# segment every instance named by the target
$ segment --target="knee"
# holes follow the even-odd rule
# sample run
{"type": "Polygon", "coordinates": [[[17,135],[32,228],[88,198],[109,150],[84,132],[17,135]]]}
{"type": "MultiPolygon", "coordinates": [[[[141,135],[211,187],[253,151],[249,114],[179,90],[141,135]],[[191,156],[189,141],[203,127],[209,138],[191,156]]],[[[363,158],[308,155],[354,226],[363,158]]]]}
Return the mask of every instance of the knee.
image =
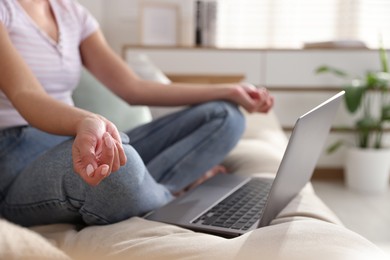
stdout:
{"type": "Polygon", "coordinates": [[[215,110],[218,115],[223,117],[223,129],[231,134],[231,138],[235,139],[239,139],[243,133],[245,129],[246,123],[245,118],[243,114],[237,105],[230,102],[224,101],[214,101],[216,102],[211,102],[211,105],[215,106],[215,110]]]}
{"type": "Polygon", "coordinates": [[[124,146],[127,158],[127,163],[123,166],[118,171],[113,173],[92,190],[88,197],[91,199],[82,210],[84,221],[88,224],[109,224],[124,220],[134,216],[140,216],[165,204],[173,198],[170,193],[166,188],[159,184],[157,184],[148,172],[142,160],[136,151],[129,145],[124,146]]]}
{"type": "Polygon", "coordinates": [[[145,180],[148,173],[147,169],[139,155],[132,146],[128,145],[123,145],[127,159],[126,165],[124,165],[116,172],[111,173],[111,175],[102,182],[99,186],[105,186],[106,191],[115,193],[120,195],[121,198],[117,198],[119,203],[122,197],[125,201],[138,196],[140,188],[145,188],[144,185],[145,180]]]}
{"type": "Polygon", "coordinates": [[[221,104],[224,108],[226,112],[226,117],[229,124],[234,128],[236,128],[242,132],[245,128],[245,124],[246,124],[244,115],[243,114],[240,110],[238,106],[232,103],[222,101],[221,104]]]}

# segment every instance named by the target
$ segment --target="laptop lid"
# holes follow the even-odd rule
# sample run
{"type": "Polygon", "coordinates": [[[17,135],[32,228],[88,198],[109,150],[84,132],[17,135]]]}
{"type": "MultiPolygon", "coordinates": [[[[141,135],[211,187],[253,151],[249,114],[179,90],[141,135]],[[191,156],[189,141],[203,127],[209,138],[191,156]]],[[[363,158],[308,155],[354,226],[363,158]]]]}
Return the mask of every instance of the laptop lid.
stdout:
{"type": "Polygon", "coordinates": [[[259,223],[259,227],[267,226],[276,216],[300,191],[310,180],[318,160],[320,156],[331,127],[333,119],[339,107],[345,92],[342,91],[332,97],[305,114],[298,118],[291,135],[285,152],[269,194],[268,200],[259,223]]]}

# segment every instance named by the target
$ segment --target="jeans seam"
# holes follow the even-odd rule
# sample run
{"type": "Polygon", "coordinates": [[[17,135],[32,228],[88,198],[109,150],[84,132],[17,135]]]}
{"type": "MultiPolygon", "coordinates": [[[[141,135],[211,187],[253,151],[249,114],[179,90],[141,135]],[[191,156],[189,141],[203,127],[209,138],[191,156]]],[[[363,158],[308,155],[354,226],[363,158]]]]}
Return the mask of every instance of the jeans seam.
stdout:
{"type": "Polygon", "coordinates": [[[104,218],[96,214],[89,211],[82,207],[79,211],[80,211],[81,215],[89,215],[87,216],[92,217],[100,221],[100,222],[104,222],[106,224],[111,224],[111,222],[104,218]]]}
{"type": "Polygon", "coordinates": [[[78,208],[74,206],[69,202],[69,198],[76,201],[83,202],[83,200],[76,199],[71,197],[67,196],[65,200],[56,199],[52,199],[38,202],[34,203],[16,204],[8,204],[5,200],[3,206],[3,211],[5,211],[5,209],[12,211],[23,209],[25,210],[26,209],[30,210],[37,207],[42,206],[49,206],[55,204],[59,204],[62,206],[66,206],[66,209],[71,211],[74,212],[78,212],[82,215],[87,215],[107,224],[111,224],[108,220],[85,209],[83,206],[78,208]]]}
{"type": "MultiPolygon", "coordinates": [[[[66,199],[64,200],[58,199],[54,199],[46,200],[38,202],[31,203],[15,204],[8,204],[5,198],[4,204],[4,208],[11,209],[9,210],[14,210],[17,208],[24,208],[26,209],[35,207],[44,206],[52,204],[58,204],[70,206],[66,208],[71,208],[77,211],[80,209],[72,205],[69,201],[69,199],[73,199],[74,198],[66,197],[66,199]]],[[[77,200],[78,199],[74,199],[75,200],[77,200]]],[[[81,200],[79,200],[79,201],[83,201],[81,200]]]]}

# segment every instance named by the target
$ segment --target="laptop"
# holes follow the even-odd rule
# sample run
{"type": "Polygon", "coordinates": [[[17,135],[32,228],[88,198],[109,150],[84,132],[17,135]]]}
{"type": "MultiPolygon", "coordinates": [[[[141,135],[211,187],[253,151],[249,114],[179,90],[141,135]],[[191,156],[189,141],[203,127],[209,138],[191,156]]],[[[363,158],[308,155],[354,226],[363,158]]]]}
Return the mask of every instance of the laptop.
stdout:
{"type": "Polygon", "coordinates": [[[332,122],[344,95],[344,91],[341,91],[313,109],[297,119],[275,178],[257,177],[246,177],[237,175],[219,174],[203,183],[197,187],[160,208],[146,215],[146,219],[172,224],[196,231],[208,233],[225,237],[236,237],[257,228],[267,226],[288,203],[294,198],[309,181],[329,133],[332,122]]]}

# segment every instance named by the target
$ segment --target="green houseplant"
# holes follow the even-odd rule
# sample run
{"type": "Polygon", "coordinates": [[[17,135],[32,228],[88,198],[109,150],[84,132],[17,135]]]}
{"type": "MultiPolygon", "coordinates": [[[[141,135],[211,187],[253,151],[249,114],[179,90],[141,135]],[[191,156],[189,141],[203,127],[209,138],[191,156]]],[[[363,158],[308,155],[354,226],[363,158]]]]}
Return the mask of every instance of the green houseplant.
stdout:
{"type": "MultiPolygon", "coordinates": [[[[361,108],[361,115],[355,123],[355,128],[357,132],[357,146],[363,148],[373,148],[378,149],[383,147],[382,139],[385,121],[390,121],[390,94],[389,90],[390,78],[389,70],[386,52],[382,47],[379,51],[382,71],[369,71],[362,77],[358,76],[352,77],[346,72],[334,67],[324,65],[317,68],[316,73],[331,73],[339,77],[345,78],[348,81],[344,87],[345,93],[345,102],[347,110],[352,114],[357,113],[361,108]]],[[[340,147],[344,142],[340,141],[329,147],[328,151],[332,152],[340,147]]]]}
{"type": "MultiPolygon", "coordinates": [[[[356,144],[348,149],[345,168],[347,186],[362,191],[382,191],[387,189],[389,181],[390,161],[390,149],[384,147],[383,138],[386,123],[390,121],[390,76],[387,55],[385,49],[381,46],[379,53],[381,67],[381,71],[368,71],[362,76],[351,76],[344,71],[334,67],[325,65],[316,69],[316,73],[331,73],[338,77],[344,78],[346,83],[343,87],[345,91],[345,102],[348,113],[358,115],[354,125],[356,133],[356,144]],[[381,179],[376,180],[374,175],[381,170],[381,179]],[[360,177],[360,180],[355,179],[360,177]]],[[[333,152],[346,143],[343,139],[335,143],[328,148],[328,152],[333,152]]]]}

